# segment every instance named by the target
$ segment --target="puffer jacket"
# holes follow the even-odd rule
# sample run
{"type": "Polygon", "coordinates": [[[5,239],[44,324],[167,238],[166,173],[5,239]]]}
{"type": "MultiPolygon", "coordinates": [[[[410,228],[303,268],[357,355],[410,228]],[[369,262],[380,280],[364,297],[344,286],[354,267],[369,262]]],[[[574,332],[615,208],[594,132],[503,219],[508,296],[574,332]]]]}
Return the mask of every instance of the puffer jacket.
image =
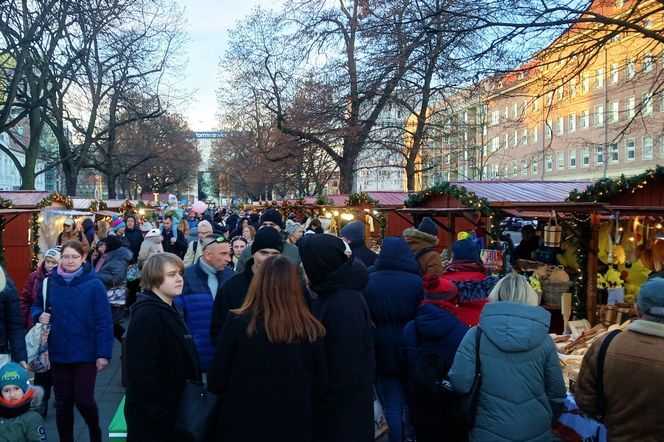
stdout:
{"type": "Polygon", "coordinates": [[[443,277],[454,283],[459,290],[459,297],[460,301],[466,301],[483,299],[487,298],[494,286],[498,282],[499,278],[488,274],[482,262],[461,259],[453,261],[444,268],[443,277]]]}
{"type": "Polygon", "coordinates": [[[137,262],[141,269],[143,265],[152,255],[160,253],[164,253],[164,250],[161,241],[159,241],[159,237],[153,237],[149,238],[146,238],[141,245],[137,262]]]}
{"type": "Polygon", "coordinates": [[[403,235],[405,239],[408,243],[419,264],[421,275],[432,274],[439,276],[443,276],[443,268],[439,253],[435,249],[438,242],[437,237],[414,228],[409,228],[404,230],[403,235]],[[434,249],[427,251],[423,252],[424,249],[434,249]]]}
{"type": "Polygon", "coordinates": [[[107,289],[112,288],[125,286],[127,282],[127,272],[128,266],[132,259],[132,253],[127,247],[121,247],[110,252],[106,252],[102,258],[104,262],[97,274],[99,278],[104,284],[107,289]]]}
{"type": "MultiPolygon", "coordinates": [[[[664,434],[664,421],[659,413],[664,407],[664,397],[661,393],[661,388],[652,388],[656,385],[660,385],[664,376],[664,324],[642,320],[632,322],[627,331],[618,334],[610,344],[607,350],[604,366],[604,392],[606,408],[604,422],[607,428],[607,439],[613,442],[644,441],[660,440],[664,434]]],[[[574,393],[577,404],[581,410],[591,416],[596,416],[598,397],[597,385],[598,354],[604,338],[596,340],[584,357],[574,393]]]]}
{"type": "Polygon", "coordinates": [[[469,328],[461,322],[450,311],[430,303],[420,305],[417,311],[415,319],[409,322],[404,329],[401,340],[401,350],[403,371],[406,381],[406,389],[411,420],[416,430],[423,428],[441,434],[449,434],[449,440],[454,440],[455,430],[455,424],[446,418],[447,408],[438,398],[420,394],[414,386],[418,356],[422,353],[434,353],[450,367],[453,363],[456,352],[462,340],[469,328]]]}
{"type": "Polygon", "coordinates": [[[373,338],[376,362],[376,369],[379,374],[395,376],[399,374],[398,361],[398,354],[402,331],[406,324],[414,318],[417,309],[424,296],[421,278],[419,274],[419,267],[405,240],[398,237],[387,237],[384,242],[380,254],[375,263],[374,270],[369,276],[369,281],[363,291],[372,319],[376,327],[373,333],[373,338]]]}
{"type": "MultiPolygon", "coordinates": [[[[113,340],[113,322],[105,287],[90,264],[84,262],[81,273],[68,282],[55,270],[48,278],[47,309],[51,314],[51,328],[48,347],[51,362],[63,364],[76,363],[93,363],[99,358],[111,359],[113,340]]],[[[31,311],[33,322],[37,322],[43,310],[42,290],[41,285],[31,311]]]]}
{"type": "Polygon", "coordinates": [[[4,269],[0,268],[0,353],[7,353],[11,352],[13,362],[27,361],[27,357],[25,341],[25,330],[21,315],[21,310],[19,298],[16,287],[13,282],[6,273],[4,269]]]}
{"type": "Polygon", "coordinates": [[[194,343],[198,352],[202,371],[206,372],[212,360],[215,350],[210,337],[210,326],[214,300],[219,295],[223,284],[235,274],[230,266],[216,274],[218,283],[217,292],[212,296],[208,284],[208,275],[202,267],[199,259],[197,263],[187,268],[184,274],[184,283],[182,295],[175,298],[175,304],[182,308],[185,321],[192,335],[194,343]]]}
{"type": "MultiPolygon", "coordinates": [[[[496,302],[485,305],[481,315],[479,328],[483,329],[480,344],[481,371],[483,379],[480,391],[475,424],[470,434],[470,441],[536,441],[547,442],[552,439],[551,426],[563,411],[566,391],[555,345],[548,334],[551,313],[539,307],[510,302],[496,302]]],[[[459,348],[449,373],[449,377],[455,390],[461,393],[468,393],[473,382],[475,367],[475,336],[478,328],[473,328],[465,336],[459,348]]]]}

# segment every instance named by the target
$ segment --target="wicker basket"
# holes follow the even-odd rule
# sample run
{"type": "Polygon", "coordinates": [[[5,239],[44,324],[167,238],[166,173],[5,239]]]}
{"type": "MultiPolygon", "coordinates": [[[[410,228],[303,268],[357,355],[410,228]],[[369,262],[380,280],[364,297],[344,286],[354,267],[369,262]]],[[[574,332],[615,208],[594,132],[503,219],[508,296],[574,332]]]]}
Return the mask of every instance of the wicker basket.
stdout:
{"type": "Polygon", "coordinates": [[[556,282],[544,281],[541,283],[542,289],[542,301],[543,305],[554,306],[560,306],[562,294],[569,291],[570,283],[569,281],[565,282],[556,282]]]}

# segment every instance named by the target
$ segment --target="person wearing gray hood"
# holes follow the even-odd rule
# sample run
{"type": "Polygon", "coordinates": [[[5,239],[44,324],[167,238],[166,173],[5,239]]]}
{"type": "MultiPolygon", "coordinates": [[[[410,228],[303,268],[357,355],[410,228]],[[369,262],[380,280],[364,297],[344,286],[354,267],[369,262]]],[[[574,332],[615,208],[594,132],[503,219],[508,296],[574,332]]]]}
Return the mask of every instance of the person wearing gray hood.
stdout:
{"type": "Polygon", "coordinates": [[[493,442],[523,440],[547,442],[552,440],[551,424],[563,413],[566,391],[555,345],[549,334],[550,313],[537,305],[537,295],[524,277],[513,273],[504,277],[494,288],[489,297],[490,303],[486,304],[481,313],[479,326],[472,328],[465,336],[460,345],[449,373],[453,388],[460,393],[467,393],[471,388],[475,374],[476,334],[480,332],[479,355],[482,379],[474,425],[470,432],[470,441],[482,441],[493,442]]]}
{"type": "Polygon", "coordinates": [[[130,249],[124,246],[121,237],[111,235],[106,238],[106,251],[95,267],[99,279],[103,282],[106,289],[113,316],[114,328],[114,336],[120,343],[125,330],[122,325],[125,315],[125,308],[127,293],[127,273],[128,267],[133,255],[130,249]]]}

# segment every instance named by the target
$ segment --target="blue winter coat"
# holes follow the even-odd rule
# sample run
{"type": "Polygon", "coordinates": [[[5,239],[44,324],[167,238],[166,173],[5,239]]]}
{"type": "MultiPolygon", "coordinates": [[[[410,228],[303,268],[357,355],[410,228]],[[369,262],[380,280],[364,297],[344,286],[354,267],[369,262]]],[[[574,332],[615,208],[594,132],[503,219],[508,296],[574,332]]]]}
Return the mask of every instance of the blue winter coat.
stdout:
{"type": "Polygon", "coordinates": [[[131,250],[124,246],[106,253],[104,257],[105,261],[101,268],[97,274],[98,278],[102,281],[107,289],[126,286],[127,282],[127,271],[133,255],[131,250]]]}
{"type": "MultiPolygon", "coordinates": [[[[111,359],[113,340],[113,321],[105,287],[90,264],[84,262],[82,274],[73,278],[69,283],[54,270],[47,279],[47,310],[51,315],[51,329],[48,342],[49,355],[51,362],[63,364],[78,363],[93,363],[99,358],[111,359]]],[[[31,312],[34,323],[38,322],[39,317],[43,311],[42,282],[38,290],[31,312]]]]}
{"type": "MultiPolygon", "coordinates": [[[[480,344],[481,373],[483,377],[475,423],[470,435],[471,441],[548,441],[552,440],[551,425],[563,410],[566,391],[555,345],[548,335],[550,314],[543,308],[510,302],[487,303],[482,312],[479,326],[483,332],[480,344]]],[[[465,336],[460,346],[449,374],[454,389],[463,393],[469,391],[473,381],[475,366],[475,340],[476,328],[472,328],[465,336]]]]}
{"type": "Polygon", "coordinates": [[[175,298],[175,303],[183,309],[185,321],[191,333],[199,355],[202,371],[206,372],[211,362],[215,350],[210,338],[210,325],[213,303],[222,286],[234,273],[230,267],[226,267],[223,272],[217,272],[218,285],[217,292],[212,296],[208,284],[208,275],[202,267],[199,260],[196,264],[186,268],[184,275],[184,284],[182,295],[175,298]]]}
{"type": "Polygon", "coordinates": [[[376,327],[373,334],[376,363],[376,369],[379,374],[396,376],[399,372],[398,357],[402,331],[406,324],[414,318],[417,309],[424,295],[418,264],[406,241],[399,237],[387,237],[384,242],[380,254],[375,263],[374,270],[369,277],[369,281],[363,291],[373,321],[376,327]]]}
{"type": "Polygon", "coordinates": [[[404,376],[407,380],[406,389],[411,419],[416,431],[421,427],[440,434],[454,432],[453,423],[445,420],[446,409],[445,404],[430,397],[421,397],[411,385],[414,381],[418,357],[421,354],[435,354],[451,368],[456,352],[462,340],[469,328],[450,312],[433,304],[423,304],[418,308],[415,319],[407,324],[403,332],[401,342],[401,350],[404,376]]]}

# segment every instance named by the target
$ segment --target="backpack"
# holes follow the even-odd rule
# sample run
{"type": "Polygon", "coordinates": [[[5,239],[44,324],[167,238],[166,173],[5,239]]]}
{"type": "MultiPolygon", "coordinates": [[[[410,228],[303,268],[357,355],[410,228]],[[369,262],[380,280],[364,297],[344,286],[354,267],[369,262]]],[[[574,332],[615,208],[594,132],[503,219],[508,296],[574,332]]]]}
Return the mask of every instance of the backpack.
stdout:
{"type": "Polygon", "coordinates": [[[456,392],[444,387],[442,383],[446,378],[451,365],[435,350],[422,347],[420,334],[416,331],[416,340],[418,351],[415,361],[414,369],[410,377],[410,385],[412,393],[420,400],[438,408],[451,409],[455,407],[458,401],[459,396],[456,392]]]}
{"type": "Polygon", "coordinates": [[[416,260],[421,256],[429,252],[434,251],[435,253],[435,247],[428,247],[424,248],[415,253],[414,256],[416,260]]]}

